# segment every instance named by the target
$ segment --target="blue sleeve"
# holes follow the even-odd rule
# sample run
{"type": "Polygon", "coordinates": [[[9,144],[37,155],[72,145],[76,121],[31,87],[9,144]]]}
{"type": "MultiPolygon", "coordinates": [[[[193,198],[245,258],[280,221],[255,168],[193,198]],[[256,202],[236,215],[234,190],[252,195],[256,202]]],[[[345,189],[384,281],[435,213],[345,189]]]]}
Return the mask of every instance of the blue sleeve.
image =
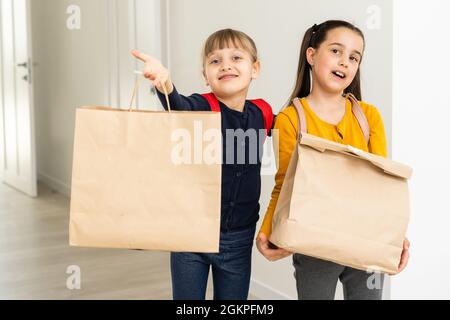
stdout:
{"type": "MultiPolygon", "coordinates": [[[[172,110],[183,111],[212,111],[206,99],[199,94],[194,94],[187,97],[182,95],[178,93],[175,87],[171,94],[168,96],[170,104],[172,110]]],[[[165,95],[157,90],[156,91],[159,99],[163,105],[164,109],[168,110],[165,95]]]]}

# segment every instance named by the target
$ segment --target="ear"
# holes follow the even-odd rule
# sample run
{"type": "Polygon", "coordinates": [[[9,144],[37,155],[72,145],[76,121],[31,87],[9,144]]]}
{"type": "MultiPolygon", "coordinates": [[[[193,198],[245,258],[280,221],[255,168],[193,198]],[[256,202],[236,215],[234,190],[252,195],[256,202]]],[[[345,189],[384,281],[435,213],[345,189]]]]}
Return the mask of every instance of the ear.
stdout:
{"type": "Polygon", "coordinates": [[[252,78],[253,80],[258,78],[260,71],[261,67],[259,59],[258,61],[254,62],[252,66],[252,78]]]}
{"type": "Polygon", "coordinates": [[[311,67],[314,65],[315,56],[316,50],[314,48],[310,47],[306,50],[306,57],[307,61],[311,67]]]}
{"type": "Polygon", "coordinates": [[[209,86],[209,82],[206,75],[205,71],[203,69],[202,73],[205,80],[206,87],[207,86],[209,86]]]}

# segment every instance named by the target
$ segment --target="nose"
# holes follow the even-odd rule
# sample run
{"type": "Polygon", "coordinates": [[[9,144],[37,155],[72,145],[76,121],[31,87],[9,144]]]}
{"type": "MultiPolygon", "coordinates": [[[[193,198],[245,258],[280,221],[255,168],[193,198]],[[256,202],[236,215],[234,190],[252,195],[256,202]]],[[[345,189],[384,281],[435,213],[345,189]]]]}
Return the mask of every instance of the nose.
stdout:
{"type": "Polygon", "coordinates": [[[224,71],[230,71],[232,68],[232,61],[230,59],[224,58],[221,63],[221,68],[219,69],[223,72],[224,71]]]}
{"type": "Polygon", "coordinates": [[[348,66],[348,64],[345,59],[341,59],[339,62],[339,66],[341,66],[345,68],[349,67],[348,66]]]}
{"type": "Polygon", "coordinates": [[[222,63],[221,70],[222,71],[226,71],[231,70],[231,66],[229,64],[225,63],[223,65],[222,63]]]}

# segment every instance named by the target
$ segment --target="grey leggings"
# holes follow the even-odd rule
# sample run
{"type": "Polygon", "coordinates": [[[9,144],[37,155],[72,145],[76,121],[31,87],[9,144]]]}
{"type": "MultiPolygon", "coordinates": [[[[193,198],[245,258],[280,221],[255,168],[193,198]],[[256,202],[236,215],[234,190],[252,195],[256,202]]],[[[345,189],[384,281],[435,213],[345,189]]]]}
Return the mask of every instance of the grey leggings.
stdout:
{"type": "Polygon", "coordinates": [[[367,273],[367,272],[344,266],[331,262],[315,258],[300,254],[293,254],[293,262],[295,269],[294,275],[296,279],[298,298],[300,300],[334,300],[336,288],[338,278],[342,282],[344,291],[344,300],[381,300],[384,280],[384,274],[367,273]]]}

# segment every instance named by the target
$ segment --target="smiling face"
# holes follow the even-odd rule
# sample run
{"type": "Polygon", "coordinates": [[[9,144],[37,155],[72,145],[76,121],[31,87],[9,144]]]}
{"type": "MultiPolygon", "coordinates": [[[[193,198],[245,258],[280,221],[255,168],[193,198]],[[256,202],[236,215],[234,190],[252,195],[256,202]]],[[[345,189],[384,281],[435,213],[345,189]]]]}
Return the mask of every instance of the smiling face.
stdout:
{"type": "Polygon", "coordinates": [[[241,93],[247,93],[249,87],[252,79],[256,79],[259,73],[259,61],[254,61],[250,53],[243,49],[234,47],[227,47],[229,48],[217,49],[208,54],[204,62],[204,76],[207,83],[215,94],[221,97],[229,97],[241,93]]]}
{"type": "Polygon", "coordinates": [[[347,87],[351,84],[358,70],[364,49],[364,39],[356,32],[344,27],[338,27],[327,32],[326,38],[317,49],[311,48],[307,48],[307,59],[312,68],[313,80],[321,89],[329,93],[337,93],[342,94],[347,87]]]}

